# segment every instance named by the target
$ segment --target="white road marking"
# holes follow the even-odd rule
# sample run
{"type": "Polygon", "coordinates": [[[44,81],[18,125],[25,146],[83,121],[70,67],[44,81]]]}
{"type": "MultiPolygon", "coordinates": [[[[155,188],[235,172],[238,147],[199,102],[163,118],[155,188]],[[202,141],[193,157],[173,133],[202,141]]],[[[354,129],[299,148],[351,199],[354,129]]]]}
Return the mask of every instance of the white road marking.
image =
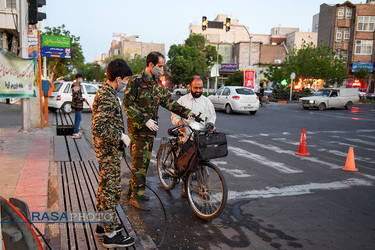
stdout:
{"type": "Polygon", "coordinates": [[[343,138],[345,139],[349,141],[350,141],[363,144],[373,146],[375,146],[375,143],[373,142],[366,141],[359,139],[343,138]]]}
{"type": "MultiPolygon", "coordinates": [[[[343,152],[335,150],[329,150],[325,149],[324,151],[326,151],[331,154],[338,155],[336,156],[341,156],[346,158],[348,154],[348,152],[343,152]]],[[[359,161],[366,162],[371,164],[375,164],[375,161],[370,158],[361,157],[355,156],[354,159],[355,157],[355,161],[359,161]]],[[[355,151],[354,154],[355,155],[355,151]]]]}
{"type": "Polygon", "coordinates": [[[267,158],[260,155],[256,154],[253,153],[237,147],[229,146],[228,145],[228,149],[233,153],[238,156],[240,156],[256,162],[265,166],[273,168],[281,172],[286,173],[299,173],[304,172],[301,170],[296,170],[288,167],[284,164],[279,162],[275,162],[267,158]]]}
{"type": "Polygon", "coordinates": [[[223,172],[226,172],[230,174],[235,177],[241,178],[248,177],[252,177],[252,175],[247,174],[245,170],[235,169],[228,169],[221,167],[218,168],[223,172]]]}
{"type": "Polygon", "coordinates": [[[354,186],[373,186],[373,182],[357,178],[350,178],[345,180],[328,183],[314,183],[299,185],[285,187],[281,188],[271,187],[266,187],[266,189],[260,190],[253,190],[241,192],[233,191],[228,191],[228,200],[245,199],[260,198],[264,198],[281,197],[302,195],[306,194],[313,193],[313,190],[335,190],[346,189],[350,188],[354,186]]]}
{"type": "MultiPolygon", "coordinates": [[[[266,149],[271,150],[277,153],[292,155],[301,159],[302,160],[310,161],[316,163],[330,167],[332,169],[336,169],[344,167],[342,166],[337,165],[324,161],[322,161],[317,158],[311,157],[312,156],[307,157],[303,157],[295,155],[296,152],[289,150],[284,150],[276,146],[260,144],[250,140],[241,140],[238,142],[244,142],[249,143],[253,145],[259,146],[262,148],[266,149]]],[[[325,150],[323,151],[328,151],[326,150],[325,150]]]]}

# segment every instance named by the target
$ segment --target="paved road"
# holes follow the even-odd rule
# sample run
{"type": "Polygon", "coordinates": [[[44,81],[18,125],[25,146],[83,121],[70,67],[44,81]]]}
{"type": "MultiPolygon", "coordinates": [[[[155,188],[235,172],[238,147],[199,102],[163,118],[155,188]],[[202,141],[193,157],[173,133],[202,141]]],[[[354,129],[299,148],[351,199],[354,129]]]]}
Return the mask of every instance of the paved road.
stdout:
{"type": "MultiPolygon", "coordinates": [[[[147,181],[160,197],[167,211],[167,232],[160,249],[183,249],[188,248],[219,249],[372,249],[375,242],[375,187],[375,114],[373,104],[359,104],[350,111],[342,109],[320,111],[316,110],[304,110],[297,104],[282,104],[273,103],[263,108],[254,116],[244,113],[228,115],[218,110],[217,129],[228,133],[229,157],[214,160],[224,174],[230,190],[228,204],[220,217],[210,222],[206,222],[197,218],[188,207],[186,200],[180,198],[181,184],[170,192],[162,190],[155,169],[155,156],[162,137],[166,135],[167,128],[171,127],[170,113],[163,109],[159,110],[159,122],[160,130],[155,143],[147,181]],[[349,147],[354,147],[355,162],[359,172],[355,173],[340,170],[344,167],[349,147]],[[306,129],[308,157],[297,156],[302,129],[306,129]]],[[[148,236],[155,244],[159,244],[162,235],[164,223],[162,208],[157,198],[153,197],[151,201],[153,208],[151,212],[142,212],[127,206],[127,199],[121,202],[138,234],[146,240],[148,236]]],[[[126,190],[129,173],[124,164],[123,186],[126,190]]],[[[83,126],[88,129],[91,113],[84,113],[83,126]]]]}

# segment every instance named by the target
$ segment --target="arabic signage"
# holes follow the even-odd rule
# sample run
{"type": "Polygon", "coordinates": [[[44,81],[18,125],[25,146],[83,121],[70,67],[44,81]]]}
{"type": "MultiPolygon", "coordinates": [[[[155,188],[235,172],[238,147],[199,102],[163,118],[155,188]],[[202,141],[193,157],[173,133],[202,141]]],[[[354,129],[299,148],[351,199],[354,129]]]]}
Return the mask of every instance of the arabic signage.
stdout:
{"type": "Polygon", "coordinates": [[[352,72],[356,72],[360,71],[361,68],[366,69],[367,69],[368,72],[373,72],[374,63],[368,63],[354,62],[352,68],[352,72]]]}
{"type": "Polygon", "coordinates": [[[25,98],[36,97],[35,86],[35,82],[36,62],[35,58],[25,59],[14,55],[1,49],[0,50],[0,98],[25,98]]]}
{"type": "Polygon", "coordinates": [[[244,69],[244,86],[246,87],[250,87],[250,88],[254,89],[255,72],[255,70],[253,69],[244,69]]]}
{"type": "Polygon", "coordinates": [[[41,47],[41,56],[45,57],[49,57],[66,58],[71,58],[71,50],[70,48],[66,48],[48,47],[41,47]]]}
{"type": "Polygon", "coordinates": [[[70,48],[71,44],[71,40],[70,37],[59,36],[45,35],[41,35],[41,46],[46,47],[53,47],[66,48],[70,48]]]}
{"type": "Polygon", "coordinates": [[[237,69],[237,64],[229,63],[222,63],[221,66],[222,67],[218,70],[221,72],[235,72],[237,69]]]}

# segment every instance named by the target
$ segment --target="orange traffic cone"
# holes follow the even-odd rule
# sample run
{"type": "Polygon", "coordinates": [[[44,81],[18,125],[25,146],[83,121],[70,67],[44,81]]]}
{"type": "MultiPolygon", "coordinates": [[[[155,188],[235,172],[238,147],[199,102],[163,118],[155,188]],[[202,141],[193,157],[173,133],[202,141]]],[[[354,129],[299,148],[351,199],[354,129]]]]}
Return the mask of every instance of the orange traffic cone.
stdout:
{"type": "Polygon", "coordinates": [[[353,147],[350,147],[348,153],[345,166],[342,170],[349,171],[357,172],[358,170],[355,166],[354,152],[353,147]]]}
{"type": "Polygon", "coordinates": [[[295,153],[296,155],[303,156],[308,156],[311,154],[307,153],[306,142],[306,138],[305,129],[303,129],[302,132],[300,141],[299,152],[295,153]]]}

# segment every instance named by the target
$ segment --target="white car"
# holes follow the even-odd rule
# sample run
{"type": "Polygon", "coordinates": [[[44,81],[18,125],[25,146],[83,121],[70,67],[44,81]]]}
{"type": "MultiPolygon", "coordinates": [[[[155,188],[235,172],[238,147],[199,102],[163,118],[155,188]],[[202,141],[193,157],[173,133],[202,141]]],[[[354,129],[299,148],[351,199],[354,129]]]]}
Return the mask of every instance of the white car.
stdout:
{"type": "Polygon", "coordinates": [[[256,113],[259,108],[259,99],[252,89],[247,87],[233,86],[225,86],[220,88],[214,93],[208,97],[213,104],[216,109],[220,109],[225,110],[227,114],[231,113],[234,111],[248,111],[252,115],[256,114],[256,113]]]}
{"type": "Polygon", "coordinates": [[[189,88],[183,87],[181,88],[177,88],[173,90],[172,94],[179,95],[179,96],[182,95],[187,95],[185,94],[189,93],[189,88]]]}
{"type": "MultiPolygon", "coordinates": [[[[52,93],[48,98],[48,107],[50,111],[54,112],[58,109],[61,109],[63,112],[68,113],[72,112],[71,104],[72,98],[72,82],[62,82],[58,81],[54,83],[54,89],[52,93]]],[[[99,88],[95,85],[87,83],[82,83],[81,85],[82,97],[86,99],[89,103],[91,107],[92,107],[95,96],[99,88]]],[[[84,101],[83,106],[84,109],[89,109],[89,107],[84,101]]]]}

